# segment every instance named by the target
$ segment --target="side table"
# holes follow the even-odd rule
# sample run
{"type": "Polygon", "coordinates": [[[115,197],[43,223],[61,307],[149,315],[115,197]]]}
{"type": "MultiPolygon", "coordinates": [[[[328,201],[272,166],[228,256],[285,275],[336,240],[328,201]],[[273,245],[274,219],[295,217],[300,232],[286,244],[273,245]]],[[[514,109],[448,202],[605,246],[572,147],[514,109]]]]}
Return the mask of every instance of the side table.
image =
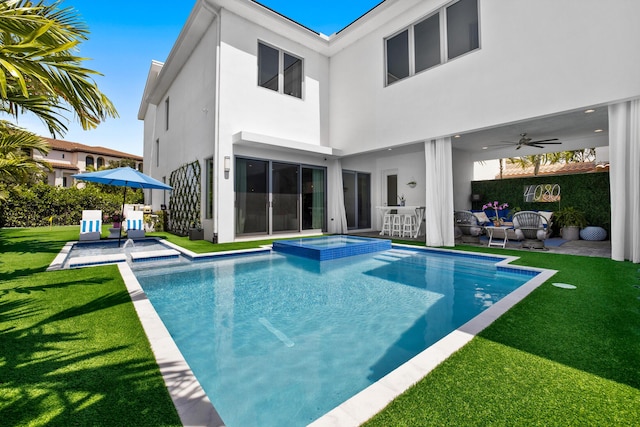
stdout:
{"type": "Polygon", "coordinates": [[[505,248],[508,241],[507,230],[513,227],[509,226],[485,226],[486,231],[489,239],[488,247],[496,246],[498,247],[505,248]],[[503,236],[504,236],[502,241],[499,240],[494,242],[493,239],[493,235],[495,230],[503,230],[503,236]]]}

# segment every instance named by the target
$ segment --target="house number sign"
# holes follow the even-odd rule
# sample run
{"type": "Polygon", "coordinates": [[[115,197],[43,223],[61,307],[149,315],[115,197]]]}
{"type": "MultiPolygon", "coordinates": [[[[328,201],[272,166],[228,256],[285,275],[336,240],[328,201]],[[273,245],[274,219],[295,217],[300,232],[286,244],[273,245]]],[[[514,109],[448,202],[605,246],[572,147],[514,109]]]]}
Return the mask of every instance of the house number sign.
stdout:
{"type": "Polygon", "coordinates": [[[524,187],[524,202],[556,202],[560,201],[561,196],[561,192],[559,184],[540,184],[536,185],[529,185],[524,187]]]}

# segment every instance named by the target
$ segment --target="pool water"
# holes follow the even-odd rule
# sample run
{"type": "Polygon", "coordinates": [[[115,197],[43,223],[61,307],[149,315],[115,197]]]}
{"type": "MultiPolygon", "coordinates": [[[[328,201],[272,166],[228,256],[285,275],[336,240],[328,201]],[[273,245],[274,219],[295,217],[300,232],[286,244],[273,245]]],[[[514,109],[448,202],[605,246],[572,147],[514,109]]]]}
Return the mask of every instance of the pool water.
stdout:
{"type": "Polygon", "coordinates": [[[281,253],[232,257],[210,262],[193,263],[186,267],[134,269],[137,278],[218,412],[228,426],[305,426],[381,378],[532,278],[532,273],[524,274],[494,266],[497,259],[481,256],[465,257],[402,249],[391,250],[322,262],[281,253]]]}

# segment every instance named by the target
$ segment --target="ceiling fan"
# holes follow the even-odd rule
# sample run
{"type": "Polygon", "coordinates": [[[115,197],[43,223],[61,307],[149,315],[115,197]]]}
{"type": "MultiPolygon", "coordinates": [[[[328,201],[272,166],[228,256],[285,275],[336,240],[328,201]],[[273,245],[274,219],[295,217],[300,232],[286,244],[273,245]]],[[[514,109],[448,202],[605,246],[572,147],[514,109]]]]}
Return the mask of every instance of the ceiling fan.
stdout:
{"type": "Polygon", "coordinates": [[[543,145],[557,145],[562,143],[560,142],[552,142],[554,141],[558,141],[558,138],[547,139],[541,140],[533,140],[533,138],[527,137],[527,133],[521,133],[520,135],[521,137],[518,142],[506,141],[501,141],[505,144],[500,144],[500,146],[509,145],[515,145],[517,150],[525,146],[540,148],[544,148],[543,145]]]}

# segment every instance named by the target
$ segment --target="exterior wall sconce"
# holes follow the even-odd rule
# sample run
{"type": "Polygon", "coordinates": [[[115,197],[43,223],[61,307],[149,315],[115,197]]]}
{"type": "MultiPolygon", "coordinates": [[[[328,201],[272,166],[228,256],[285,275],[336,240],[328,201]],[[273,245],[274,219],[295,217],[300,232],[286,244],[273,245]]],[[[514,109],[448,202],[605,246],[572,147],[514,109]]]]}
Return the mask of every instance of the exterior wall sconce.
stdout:
{"type": "Polygon", "coordinates": [[[230,156],[225,156],[224,159],[224,172],[228,173],[230,170],[231,163],[231,159],[230,156]]]}

